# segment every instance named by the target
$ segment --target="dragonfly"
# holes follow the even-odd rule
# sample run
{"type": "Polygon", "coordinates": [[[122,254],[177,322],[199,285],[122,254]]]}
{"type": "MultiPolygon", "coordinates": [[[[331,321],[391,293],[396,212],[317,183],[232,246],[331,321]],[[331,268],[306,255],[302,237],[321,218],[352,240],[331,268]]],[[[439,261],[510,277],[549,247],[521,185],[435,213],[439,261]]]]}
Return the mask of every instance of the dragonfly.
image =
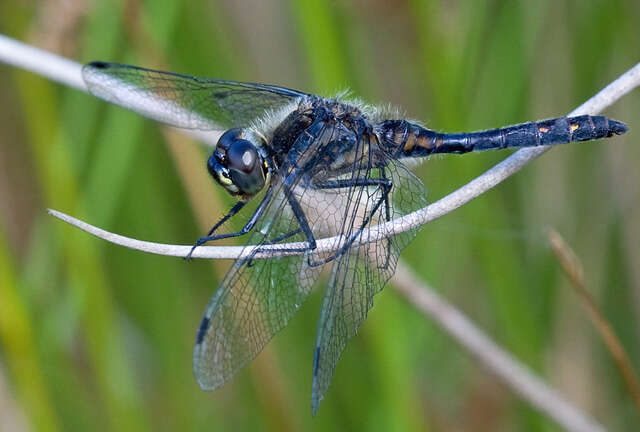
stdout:
{"type": "Polygon", "coordinates": [[[417,121],[408,121],[393,110],[375,107],[345,95],[327,98],[279,86],[190,76],[107,62],[93,62],[85,65],[81,71],[90,93],[106,101],[131,109],[142,115],[179,128],[223,131],[205,165],[213,179],[238,201],[196,242],[187,257],[202,244],[226,238],[245,237],[249,253],[241,255],[232,265],[208,304],[196,335],[193,357],[194,376],[202,390],[217,390],[260,353],[273,336],[286,326],[311,292],[325,267],[328,271],[313,353],[311,406],[314,416],[331,382],[335,367],[349,339],[354,336],[373,305],[373,300],[394,273],[400,253],[415,236],[418,229],[401,232],[390,222],[427,205],[427,189],[408,167],[409,161],[437,154],[545,146],[610,137],[627,132],[626,124],[601,116],[562,117],[470,133],[445,133],[429,129],[417,121]],[[250,202],[257,202],[240,230],[221,231],[250,202]],[[318,238],[337,237],[335,249],[323,252],[317,251],[318,238]],[[386,227],[381,240],[371,240],[368,227],[386,227]],[[261,251],[275,255],[264,259],[256,255],[261,251]],[[290,243],[302,245],[295,249],[285,245],[290,243]]]}

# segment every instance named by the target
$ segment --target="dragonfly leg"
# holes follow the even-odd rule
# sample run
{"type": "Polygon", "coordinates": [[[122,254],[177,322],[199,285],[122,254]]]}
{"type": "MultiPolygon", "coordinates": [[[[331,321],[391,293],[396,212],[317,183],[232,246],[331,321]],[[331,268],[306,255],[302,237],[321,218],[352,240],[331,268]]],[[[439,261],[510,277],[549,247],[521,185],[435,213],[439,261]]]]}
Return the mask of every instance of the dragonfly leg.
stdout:
{"type": "MultiPolygon", "coordinates": [[[[385,221],[390,223],[391,219],[391,208],[390,204],[389,195],[390,189],[383,193],[385,209],[385,221]]],[[[386,257],[384,266],[379,268],[388,268],[391,256],[391,238],[386,236],[385,240],[387,244],[386,257]]],[[[380,167],[380,174],[381,178],[387,179],[385,167],[380,167]]]]}
{"type": "Polygon", "coordinates": [[[284,181],[283,186],[286,198],[295,217],[299,225],[300,230],[306,237],[308,244],[307,250],[312,250],[316,248],[316,243],[315,238],[304,213],[300,204],[293,194],[292,180],[296,180],[294,176],[291,176],[284,181]]]}
{"type": "MultiPolygon", "coordinates": [[[[358,187],[377,186],[381,188],[381,196],[375,205],[364,220],[359,228],[345,243],[340,249],[330,256],[321,260],[313,263],[310,256],[307,261],[311,267],[315,267],[323,265],[333,260],[348,250],[369,223],[374,215],[383,203],[385,204],[385,217],[387,221],[391,220],[389,197],[390,192],[392,188],[392,181],[386,177],[386,174],[383,169],[381,172],[382,178],[362,178],[335,180],[314,184],[314,188],[321,189],[335,189],[353,187],[358,187]]],[[[390,257],[390,248],[388,248],[388,253],[385,266],[387,265],[390,257]]],[[[387,239],[389,247],[390,247],[390,239],[387,239]]]]}
{"type": "Polygon", "coordinates": [[[206,237],[210,236],[222,225],[231,217],[238,213],[246,204],[246,201],[238,201],[230,210],[225,216],[224,216],[207,232],[206,237]]]}
{"type": "MultiPolygon", "coordinates": [[[[264,245],[274,245],[279,243],[302,232],[301,227],[284,234],[277,237],[264,243],[264,245]]],[[[264,250],[261,248],[257,248],[252,255],[247,264],[249,267],[253,266],[253,257],[258,253],[264,250]]],[[[275,250],[280,252],[280,249],[275,249],[275,250]]],[[[273,251],[274,249],[271,249],[269,250],[273,251]]],[[[286,250],[291,250],[290,248],[286,250]]]]}
{"type": "Polygon", "coordinates": [[[229,233],[214,235],[215,230],[217,229],[232,216],[238,213],[239,210],[245,206],[246,202],[240,201],[217,223],[210,229],[206,236],[199,238],[195,243],[185,258],[187,260],[191,259],[192,254],[196,248],[208,242],[228,238],[241,236],[246,234],[253,228],[271,200],[272,194],[271,188],[269,189],[249,220],[242,228],[240,231],[229,233]]]}

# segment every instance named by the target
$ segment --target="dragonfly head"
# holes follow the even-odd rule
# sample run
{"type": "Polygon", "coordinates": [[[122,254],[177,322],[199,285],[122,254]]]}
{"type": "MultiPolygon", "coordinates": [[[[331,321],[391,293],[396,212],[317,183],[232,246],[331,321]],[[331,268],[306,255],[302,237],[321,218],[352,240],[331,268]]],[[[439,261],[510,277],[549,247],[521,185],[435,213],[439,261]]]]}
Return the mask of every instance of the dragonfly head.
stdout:
{"type": "Polygon", "coordinates": [[[219,139],[215,149],[207,161],[207,168],[212,177],[232,195],[249,198],[261,191],[269,180],[269,166],[262,152],[266,145],[264,137],[249,129],[234,128],[226,131],[219,139]]]}

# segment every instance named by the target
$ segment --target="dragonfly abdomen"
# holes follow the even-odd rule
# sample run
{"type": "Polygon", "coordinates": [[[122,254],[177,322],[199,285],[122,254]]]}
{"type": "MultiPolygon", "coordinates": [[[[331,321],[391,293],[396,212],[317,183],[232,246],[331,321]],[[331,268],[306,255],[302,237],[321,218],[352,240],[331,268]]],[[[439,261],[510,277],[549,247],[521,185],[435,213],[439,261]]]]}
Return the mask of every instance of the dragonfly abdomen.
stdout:
{"type": "Polygon", "coordinates": [[[484,150],[556,145],[557,144],[598,139],[621,134],[627,131],[627,127],[623,123],[600,116],[583,115],[575,117],[565,117],[526,123],[494,129],[469,133],[440,133],[403,120],[394,120],[386,121],[381,124],[381,133],[388,145],[395,147],[395,155],[400,158],[407,157],[421,157],[437,153],[464,153],[484,150]]]}

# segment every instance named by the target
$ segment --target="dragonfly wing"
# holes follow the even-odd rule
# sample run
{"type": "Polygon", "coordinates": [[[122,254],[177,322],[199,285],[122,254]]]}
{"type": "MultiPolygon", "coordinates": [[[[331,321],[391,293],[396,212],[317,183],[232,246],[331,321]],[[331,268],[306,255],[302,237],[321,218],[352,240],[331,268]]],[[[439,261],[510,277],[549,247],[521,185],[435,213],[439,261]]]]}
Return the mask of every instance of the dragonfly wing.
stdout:
{"type": "MultiPolygon", "coordinates": [[[[330,383],[335,367],[349,339],[356,334],[358,328],[373,305],[373,296],[379,292],[394,273],[400,252],[416,236],[416,230],[395,234],[391,228],[384,240],[351,247],[339,254],[333,262],[322,305],[314,354],[312,396],[312,410],[314,415],[330,383]]],[[[373,216],[369,226],[389,219],[395,219],[425,206],[427,192],[422,182],[409,171],[403,164],[384,155],[378,155],[374,158],[369,156],[360,158],[351,174],[351,178],[373,178],[383,176],[392,180],[388,214],[384,203],[376,207],[383,195],[380,188],[371,186],[365,187],[352,186],[345,192],[349,203],[341,221],[342,231],[347,239],[356,236],[366,240],[359,232],[368,213],[373,216]],[[382,159],[385,165],[384,174],[371,167],[370,161],[375,158],[382,159]]],[[[362,152],[369,152],[372,146],[360,146],[362,152]]]]}
{"type": "Polygon", "coordinates": [[[236,127],[246,126],[252,121],[270,111],[275,110],[307,95],[300,92],[282,87],[255,83],[248,83],[215,79],[202,78],[114,63],[93,62],[84,66],[82,70],[83,78],[90,92],[99,98],[135,111],[144,116],[176,127],[206,130],[220,130],[236,127]]]}
{"type": "MultiPolygon", "coordinates": [[[[235,261],[208,305],[201,323],[194,350],[194,374],[200,386],[204,389],[212,390],[221,386],[250,361],[257,356],[272,337],[286,325],[305,300],[318,277],[321,267],[309,267],[307,254],[266,259],[241,258],[235,261]]],[[[285,180],[295,188],[302,178],[296,169],[281,168],[271,187],[275,188],[273,198],[248,238],[247,245],[262,245],[295,242],[305,243],[307,239],[299,230],[299,224],[286,200],[283,184],[285,180]]],[[[312,157],[322,151],[322,139],[317,139],[299,155],[298,160],[312,157]]],[[[321,138],[325,130],[321,130],[317,138],[321,138]]]]}

